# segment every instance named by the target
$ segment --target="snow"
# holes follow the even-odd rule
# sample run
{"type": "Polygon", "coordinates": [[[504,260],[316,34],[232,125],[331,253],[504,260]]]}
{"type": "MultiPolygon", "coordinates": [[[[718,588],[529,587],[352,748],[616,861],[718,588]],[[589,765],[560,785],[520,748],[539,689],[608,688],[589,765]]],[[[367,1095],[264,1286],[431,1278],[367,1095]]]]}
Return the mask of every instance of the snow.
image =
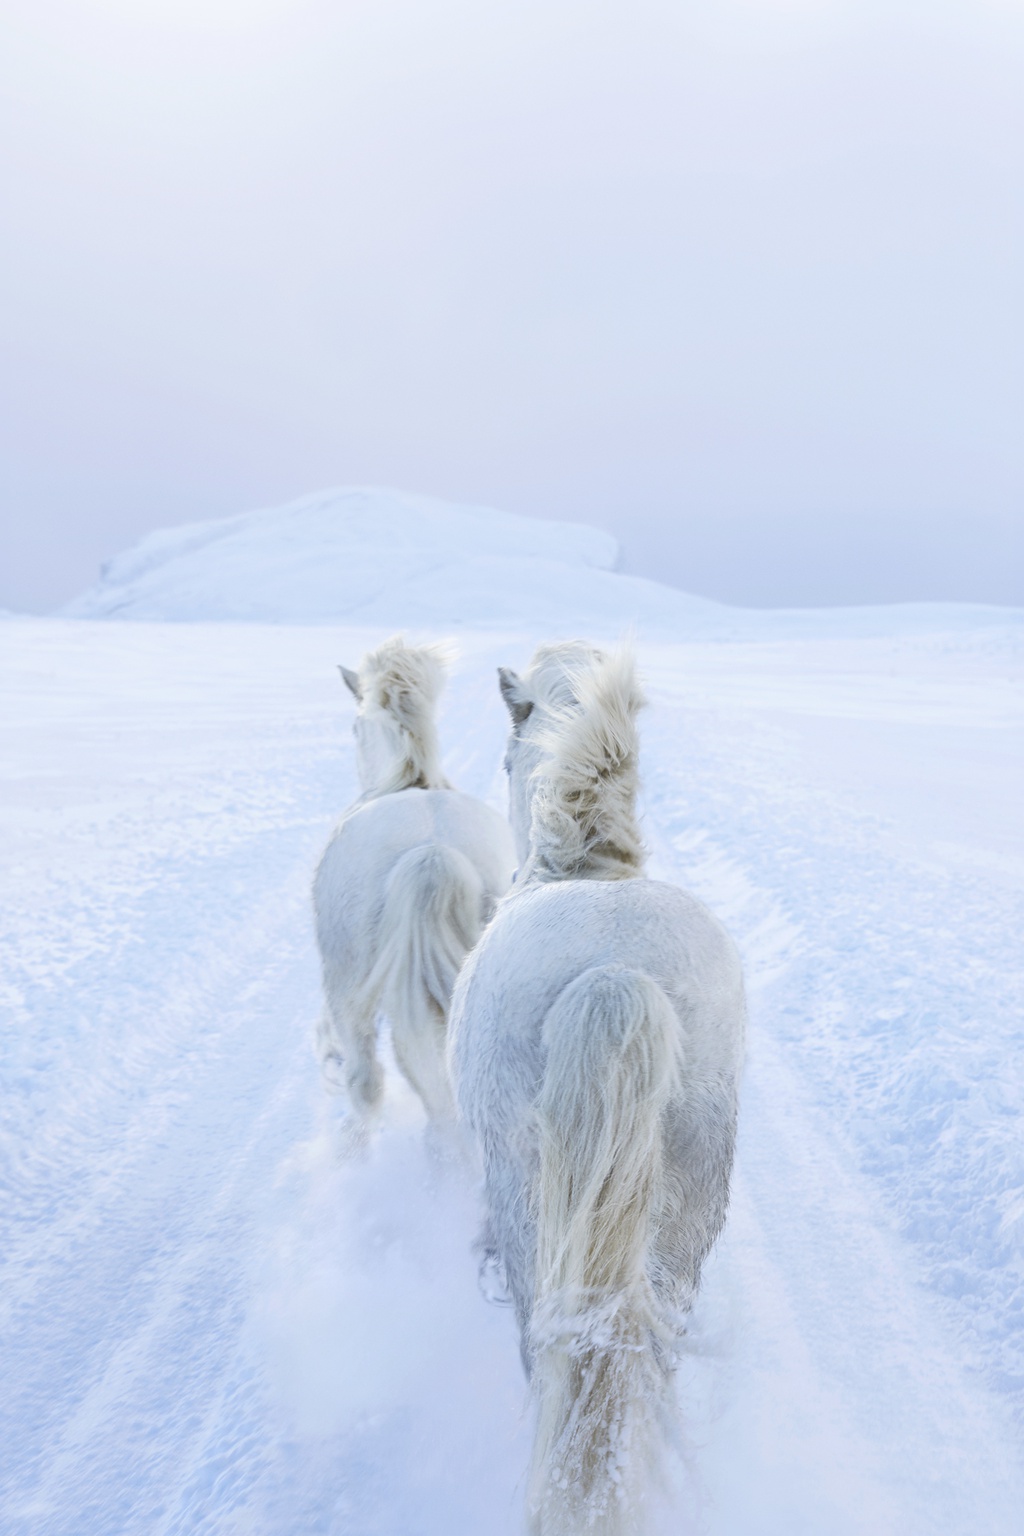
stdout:
{"type": "Polygon", "coordinates": [[[666,1530],[724,1536],[997,1536],[1017,1530],[1024,1489],[1024,1019],[1020,935],[1024,928],[1024,616],[1014,611],[940,607],[783,615],[740,614],[616,574],[604,535],[485,515],[397,498],[394,523],[367,525],[350,566],[342,559],[364,492],[147,539],[75,608],[125,622],[8,619],[0,651],[2,1095],[0,1199],[0,1527],[7,1533],[340,1533],[350,1536],[504,1536],[519,1531],[529,1428],[511,1318],[479,1296],[471,1253],[475,1192],[425,1161],[418,1106],[391,1071],[385,1129],[365,1164],[341,1158],[342,1106],[322,1091],[310,1045],[320,997],[308,902],[312,865],[354,787],[349,703],[335,673],[397,622],[418,633],[458,633],[461,656],[442,715],[447,771],[459,785],[501,806],[503,719],[493,668],[524,663],[541,634],[614,634],[632,620],[651,703],[644,720],[645,825],[653,872],[689,886],[725,919],[745,955],[752,1023],[732,1212],[705,1283],[679,1385],[683,1432],[666,1530]],[[247,600],[289,622],[243,622],[247,600]]]}

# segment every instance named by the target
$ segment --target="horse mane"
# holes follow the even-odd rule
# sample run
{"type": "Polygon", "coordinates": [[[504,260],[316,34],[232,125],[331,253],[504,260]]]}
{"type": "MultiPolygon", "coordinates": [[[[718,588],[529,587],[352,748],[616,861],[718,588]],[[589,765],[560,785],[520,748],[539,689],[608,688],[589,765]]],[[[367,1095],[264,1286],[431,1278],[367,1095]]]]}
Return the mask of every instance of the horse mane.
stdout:
{"type": "Polygon", "coordinates": [[[539,704],[548,713],[578,706],[577,686],[579,681],[590,668],[607,660],[606,653],[588,642],[579,640],[569,640],[538,646],[523,680],[532,702],[539,704]]]}
{"type": "Polygon", "coordinates": [[[358,675],[362,709],[375,708],[388,714],[400,729],[402,752],[391,778],[380,792],[389,793],[408,788],[452,789],[441,768],[439,741],[434,718],[435,707],[445,681],[448,666],[453,658],[450,647],[438,643],[409,647],[399,634],[390,638],[361,659],[358,675]]]}
{"type": "Polygon", "coordinates": [[[636,814],[636,799],[639,780],[637,715],[644,702],[629,649],[610,656],[578,641],[538,651],[528,675],[531,689],[547,707],[532,738],[544,755],[535,773],[535,789],[532,805],[530,875],[538,880],[633,878],[643,872],[645,853],[636,814]]]}

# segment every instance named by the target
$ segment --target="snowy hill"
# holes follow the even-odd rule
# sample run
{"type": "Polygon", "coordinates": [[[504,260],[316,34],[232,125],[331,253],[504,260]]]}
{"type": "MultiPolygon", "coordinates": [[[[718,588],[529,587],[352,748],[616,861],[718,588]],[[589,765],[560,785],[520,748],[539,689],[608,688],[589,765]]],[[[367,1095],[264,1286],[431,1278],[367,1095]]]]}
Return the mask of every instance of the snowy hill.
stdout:
{"type": "Polygon", "coordinates": [[[107,563],[97,584],[67,606],[70,617],[190,620],[221,619],[294,623],[355,622],[373,624],[507,625],[528,618],[548,623],[570,611],[579,622],[621,627],[642,612],[656,622],[678,625],[718,607],[640,579],[613,574],[619,547],[611,536],[581,525],[535,519],[376,488],[351,488],[316,493],[278,508],[157,531],[107,563]]]}
{"type": "Polygon", "coordinates": [[[155,531],[105,564],[98,582],[63,608],[66,618],[157,621],[237,621],[302,624],[339,623],[392,628],[527,629],[531,634],[578,633],[615,637],[634,626],[643,637],[727,639],[822,635],[872,635],[999,626],[1024,620],[1021,611],[960,604],[913,604],[844,609],[759,611],[735,608],[613,569],[620,553],[614,537],[583,525],[538,519],[379,488],[343,488],[316,493],[276,508],[155,531]]]}

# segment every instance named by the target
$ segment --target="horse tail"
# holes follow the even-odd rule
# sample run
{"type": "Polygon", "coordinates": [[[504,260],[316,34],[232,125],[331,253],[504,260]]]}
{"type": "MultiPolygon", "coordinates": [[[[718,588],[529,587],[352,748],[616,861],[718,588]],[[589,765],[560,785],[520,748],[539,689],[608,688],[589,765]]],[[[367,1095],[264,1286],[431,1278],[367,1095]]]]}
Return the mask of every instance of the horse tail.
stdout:
{"type": "Polygon", "coordinates": [[[535,1536],[620,1536],[637,1528],[638,1505],[656,1468],[666,1412],[672,1333],[666,1309],[659,1304],[651,1284],[649,1248],[656,1231],[663,1188],[663,1115],[680,1075],[679,1025],[667,995],[646,974],[618,967],[596,967],[583,973],[560,994],[543,1022],[546,1067],[537,1106],[539,1161],[535,1189],[537,1257],[529,1349],[538,1414],[530,1486],[535,1536]]]}
{"type": "Polygon", "coordinates": [[[445,1056],[447,1019],[453,985],[466,955],[479,938],[483,925],[484,891],[480,875],[464,855],[446,844],[426,844],[407,851],[393,865],[386,882],[374,964],[362,991],[367,1005],[381,1009],[391,1022],[393,1047],[400,1068],[422,1100],[431,1120],[450,1120],[455,1115],[445,1056]]]}

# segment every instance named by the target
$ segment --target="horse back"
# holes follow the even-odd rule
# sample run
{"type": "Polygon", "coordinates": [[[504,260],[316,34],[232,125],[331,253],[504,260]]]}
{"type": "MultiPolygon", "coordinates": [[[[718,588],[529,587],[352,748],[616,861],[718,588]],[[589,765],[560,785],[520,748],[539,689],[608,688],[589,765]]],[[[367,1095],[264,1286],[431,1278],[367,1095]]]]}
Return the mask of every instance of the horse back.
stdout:
{"type": "Polygon", "coordinates": [[[492,905],[508,888],[516,860],[511,835],[503,818],[486,804],[458,791],[408,789],[364,802],[344,815],[326,848],[314,879],[314,898],[321,949],[350,945],[356,949],[368,942],[381,905],[387,877],[398,860],[413,848],[438,843],[452,848],[464,856],[479,874],[487,901],[492,905]]]}

